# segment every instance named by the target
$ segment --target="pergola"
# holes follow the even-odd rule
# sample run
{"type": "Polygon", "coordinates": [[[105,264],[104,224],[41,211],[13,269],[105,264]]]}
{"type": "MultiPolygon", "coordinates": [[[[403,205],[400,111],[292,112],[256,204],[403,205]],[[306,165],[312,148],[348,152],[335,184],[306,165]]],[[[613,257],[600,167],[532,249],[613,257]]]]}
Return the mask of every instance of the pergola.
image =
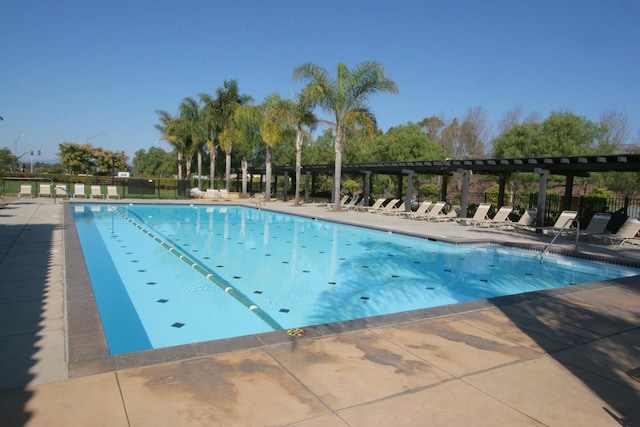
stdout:
{"type": "MultiPolygon", "coordinates": [[[[527,172],[539,174],[539,187],[537,207],[537,226],[543,226],[546,198],[548,175],[565,176],[565,203],[569,203],[572,194],[574,177],[586,177],[593,172],[640,172],[640,154],[617,154],[601,156],[552,156],[499,159],[493,158],[485,159],[447,160],[393,162],[350,163],[342,165],[342,173],[361,174],[364,178],[364,199],[369,200],[371,174],[395,175],[399,177],[398,184],[398,196],[401,197],[404,176],[408,177],[405,201],[405,211],[411,211],[412,185],[413,174],[442,175],[441,199],[446,200],[447,177],[455,173],[462,174],[461,208],[463,217],[467,215],[470,174],[481,174],[497,176],[499,184],[498,206],[503,206],[507,176],[515,172],[527,172]]],[[[305,202],[309,200],[309,185],[312,175],[321,173],[334,174],[334,164],[321,164],[319,165],[302,165],[301,173],[306,176],[305,202]]],[[[295,166],[273,166],[273,173],[288,175],[295,172],[295,166]]],[[[250,168],[250,174],[264,174],[264,168],[250,168]]],[[[339,195],[332,194],[332,201],[339,199],[339,195]]],[[[570,205],[562,208],[569,209],[570,205]]],[[[285,198],[287,192],[285,187],[285,198]]]]}

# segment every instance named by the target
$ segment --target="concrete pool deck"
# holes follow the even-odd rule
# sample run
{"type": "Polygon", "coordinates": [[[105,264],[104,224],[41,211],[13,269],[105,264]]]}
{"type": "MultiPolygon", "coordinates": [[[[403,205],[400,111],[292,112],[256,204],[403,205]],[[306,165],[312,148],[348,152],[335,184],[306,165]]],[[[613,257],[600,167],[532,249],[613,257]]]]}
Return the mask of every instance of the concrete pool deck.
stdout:
{"type": "MultiPolygon", "coordinates": [[[[293,339],[280,332],[93,360],[95,345],[100,342],[83,302],[68,283],[82,282],[82,259],[77,259],[66,237],[72,231],[64,223],[64,205],[45,199],[16,199],[0,211],[0,424],[4,426],[100,426],[276,426],[469,426],[521,425],[540,426],[640,426],[640,277],[566,287],[553,290],[308,328],[306,337],[293,339]]],[[[428,223],[381,215],[347,212],[335,213],[314,205],[294,207],[290,203],[270,202],[266,208],[445,240],[461,242],[488,239],[516,245],[545,247],[550,237],[461,226],[454,223],[428,223]]],[[[619,262],[640,263],[640,247],[612,248],[580,241],[578,252],[585,257],[596,256],[619,262]]],[[[573,252],[574,240],[561,238],[553,248],[573,252]]]]}

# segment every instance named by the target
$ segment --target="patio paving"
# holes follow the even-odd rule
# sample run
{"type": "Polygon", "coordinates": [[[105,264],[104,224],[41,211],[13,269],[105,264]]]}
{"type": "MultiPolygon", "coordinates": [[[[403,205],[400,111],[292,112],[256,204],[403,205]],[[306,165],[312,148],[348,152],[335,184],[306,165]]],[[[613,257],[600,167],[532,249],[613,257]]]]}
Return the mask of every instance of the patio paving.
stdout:
{"type": "MultiPolygon", "coordinates": [[[[104,338],[96,335],[91,319],[93,308],[70,301],[67,287],[81,262],[65,244],[64,234],[71,232],[63,220],[63,205],[49,200],[18,199],[0,211],[0,424],[4,426],[315,426],[536,426],[640,426],[640,276],[381,317],[308,328],[305,338],[291,338],[281,332],[108,358],[99,355],[104,338]],[[70,328],[83,333],[70,335],[70,328]]],[[[291,203],[271,202],[266,208],[351,223],[364,223],[380,229],[460,242],[489,239],[516,245],[545,247],[549,237],[468,227],[451,223],[433,224],[368,213],[337,213],[312,205],[293,207],[291,203]]],[[[612,248],[580,242],[578,251],[584,256],[598,256],[621,262],[640,263],[640,248],[612,248]]],[[[554,249],[573,252],[572,239],[561,239],[554,249]]]]}

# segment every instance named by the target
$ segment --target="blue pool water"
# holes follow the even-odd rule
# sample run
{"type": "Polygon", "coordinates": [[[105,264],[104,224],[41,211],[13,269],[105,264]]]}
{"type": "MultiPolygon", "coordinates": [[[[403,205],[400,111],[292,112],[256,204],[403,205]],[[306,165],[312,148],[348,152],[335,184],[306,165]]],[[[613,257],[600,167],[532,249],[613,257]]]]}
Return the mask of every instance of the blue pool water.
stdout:
{"type": "Polygon", "coordinates": [[[542,265],[538,253],[486,244],[456,245],[239,206],[218,206],[73,204],[75,221],[110,351],[116,354],[372,316],[640,274],[640,270],[547,254],[542,265]]]}

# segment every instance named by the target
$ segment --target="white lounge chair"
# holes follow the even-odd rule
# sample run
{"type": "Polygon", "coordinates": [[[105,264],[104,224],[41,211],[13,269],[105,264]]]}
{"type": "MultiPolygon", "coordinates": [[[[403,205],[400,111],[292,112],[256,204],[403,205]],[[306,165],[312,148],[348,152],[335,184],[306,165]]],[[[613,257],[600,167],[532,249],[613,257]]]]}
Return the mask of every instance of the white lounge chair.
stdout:
{"type": "Polygon", "coordinates": [[[367,212],[371,211],[372,210],[377,210],[381,208],[383,203],[387,200],[384,198],[380,198],[376,200],[372,206],[362,206],[357,208],[358,211],[367,212]]]}
{"type": "Polygon", "coordinates": [[[18,194],[18,197],[22,197],[24,196],[28,197],[32,197],[32,189],[31,185],[21,185],[20,188],[20,190],[18,194]]]}
{"type": "Polygon", "coordinates": [[[442,213],[442,211],[438,214],[430,217],[426,220],[433,222],[444,222],[453,221],[457,220],[460,215],[461,211],[461,205],[453,205],[450,210],[446,213],[442,213]]]}
{"type": "Polygon", "coordinates": [[[592,217],[587,226],[584,230],[579,231],[579,237],[589,237],[590,235],[603,234],[609,221],[611,218],[611,213],[595,213],[592,217]]]}
{"type": "Polygon", "coordinates": [[[416,211],[414,212],[404,212],[403,214],[405,218],[414,219],[423,215],[426,213],[432,204],[432,201],[423,201],[418,207],[416,211]]]}
{"type": "Polygon", "coordinates": [[[91,199],[98,198],[105,198],[105,196],[106,195],[102,194],[101,187],[100,185],[92,185],[90,188],[90,197],[91,199]]]}
{"type": "Polygon", "coordinates": [[[50,184],[40,184],[39,188],[39,192],[38,196],[41,197],[52,197],[51,186],[50,184]]]}
{"type": "Polygon", "coordinates": [[[106,198],[109,199],[119,199],[122,197],[118,194],[117,190],[117,187],[115,186],[107,186],[107,193],[106,198]]]}
{"type": "Polygon", "coordinates": [[[190,190],[190,195],[192,198],[196,198],[201,199],[205,197],[206,195],[207,194],[199,189],[200,188],[195,187],[191,189],[190,190]]]}
{"type": "Polygon", "coordinates": [[[562,212],[553,226],[547,227],[538,227],[537,230],[542,230],[543,233],[550,234],[557,234],[562,230],[563,232],[567,231],[569,233],[574,224],[574,219],[577,217],[578,213],[577,211],[571,211],[567,210],[562,212]]]}
{"type": "Polygon", "coordinates": [[[225,189],[220,189],[220,196],[222,200],[226,200],[227,201],[231,200],[231,198],[228,191],[225,189]]]}
{"type": "Polygon", "coordinates": [[[608,234],[606,233],[596,234],[589,236],[589,241],[608,241],[611,246],[617,243],[619,247],[626,243],[634,245],[640,245],[640,239],[635,239],[640,229],[640,220],[633,218],[628,218],[616,233],[608,234]]]}
{"type": "Polygon", "coordinates": [[[505,229],[512,228],[517,230],[520,229],[525,229],[531,227],[535,224],[537,209],[527,209],[523,214],[517,222],[505,221],[501,224],[498,224],[494,227],[501,229],[505,229]]]}
{"type": "Polygon", "coordinates": [[[215,189],[206,189],[206,194],[205,196],[207,200],[219,200],[221,197],[219,190],[215,189]]]}
{"type": "Polygon", "coordinates": [[[360,198],[359,194],[357,194],[352,196],[346,204],[341,204],[341,209],[346,210],[351,210],[355,208],[360,198]]]}
{"type": "Polygon", "coordinates": [[[373,210],[369,210],[369,212],[374,213],[382,213],[387,212],[394,208],[398,203],[401,199],[392,199],[386,204],[377,209],[373,210]]]}
{"type": "Polygon", "coordinates": [[[442,211],[446,205],[446,201],[439,201],[432,204],[429,209],[425,214],[421,215],[416,215],[414,219],[429,220],[440,216],[442,211]]]}
{"type": "Polygon", "coordinates": [[[76,198],[85,198],[87,197],[85,191],[85,185],[81,183],[76,183],[74,186],[74,190],[73,197],[76,198]]]}
{"type": "Polygon", "coordinates": [[[475,226],[480,224],[484,222],[487,218],[488,213],[492,205],[488,203],[481,203],[476,210],[472,218],[461,218],[457,220],[460,225],[466,225],[475,226]]]}
{"type": "Polygon", "coordinates": [[[494,217],[481,222],[478,226],[487,226],[491,228],[496,227],[508,221],[508,217],[511,213],[514,207],[508,206],[502,206],[494,216],[494,217]]]}

